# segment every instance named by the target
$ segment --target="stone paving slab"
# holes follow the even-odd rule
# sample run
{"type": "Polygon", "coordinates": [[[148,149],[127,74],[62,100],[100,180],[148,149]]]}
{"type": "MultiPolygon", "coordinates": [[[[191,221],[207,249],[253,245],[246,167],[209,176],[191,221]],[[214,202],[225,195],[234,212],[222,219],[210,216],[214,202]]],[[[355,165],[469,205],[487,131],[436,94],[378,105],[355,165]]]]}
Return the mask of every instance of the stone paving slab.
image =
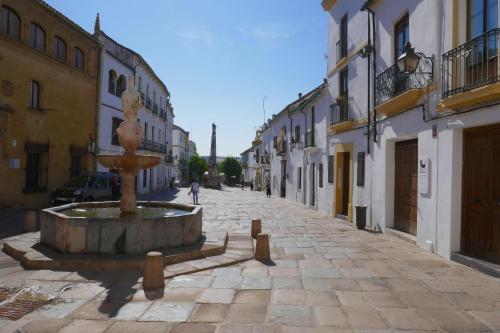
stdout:
{"type": "MultiPolygon", "coordinates": [[[[89,328],[106,332],[143,332],[284,333],[340,332],[344,333],[449,332],[500,332],[500,280],[430,253],[394,236],[360,231],[348,223],[336,220],[315,211],[279,198],[266,198],[263,193],[225,187],[224,191],[202,190],[200,197],[204,213],[203,229],[209,232],[226,232],[235,236],[227,255],[214,256],[196,261],[193,266],[183,263],[168,265],[166,271],[176,275],[191,267],[194,273],[169,278],[163,291],[153,295],[141,289],[141,275],[129,270],[117,273],[90,271],[26,271],[11,258],[0,252],[0,284],[12,285],[18,283],[40,287],[41,291],[54,294],[67,303],[55,304],[27,315],[17,322],[0,323],[0,331],[11,332],[20,327],[36,332],[35,327],[46,325],[70,331],[86,323],[89,328]],[[240,251],[248,251],[251,246],[239,243],[250,233],[251,219],[261,218],[264,232],[269,232],[272,262],[263,263],[255,260],[243,261],[230,266],[211,268],[207,264],[211,262],[222,265],[230,264],[240,251]]],[[[176,202],[188,202],[187,189],[181,189],[176,202]]]]}

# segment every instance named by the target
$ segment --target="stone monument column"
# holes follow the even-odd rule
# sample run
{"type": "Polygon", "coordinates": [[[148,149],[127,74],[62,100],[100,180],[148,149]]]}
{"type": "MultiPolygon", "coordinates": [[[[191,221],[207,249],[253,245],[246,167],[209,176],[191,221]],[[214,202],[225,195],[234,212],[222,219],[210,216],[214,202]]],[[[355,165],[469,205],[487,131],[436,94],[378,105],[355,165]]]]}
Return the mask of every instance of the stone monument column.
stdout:
{"type": "Polygon", "coordinates": [[[216,125],[212,123],[211,151],[210,149],[209,165],[208,178],[206,187],[220,189],[221,185],[219,179],[217,169],[217,165],[216,142],[216,125]]]}

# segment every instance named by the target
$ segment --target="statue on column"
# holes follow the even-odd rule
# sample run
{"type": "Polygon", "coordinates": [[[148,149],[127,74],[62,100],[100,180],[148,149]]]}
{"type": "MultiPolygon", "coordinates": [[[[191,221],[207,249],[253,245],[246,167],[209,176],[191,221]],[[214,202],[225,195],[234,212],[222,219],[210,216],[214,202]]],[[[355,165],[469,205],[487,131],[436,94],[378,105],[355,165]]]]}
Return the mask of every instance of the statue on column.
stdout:
{"type": "Polygon", "coordinates": [[[217,167],[216,141],[216,125],[212,123],[211,151],[210,149],[209,165],[208,176],[206,187],[211,188],[220,189],[221,187],[220,181],[218,176],[217,167]]]}

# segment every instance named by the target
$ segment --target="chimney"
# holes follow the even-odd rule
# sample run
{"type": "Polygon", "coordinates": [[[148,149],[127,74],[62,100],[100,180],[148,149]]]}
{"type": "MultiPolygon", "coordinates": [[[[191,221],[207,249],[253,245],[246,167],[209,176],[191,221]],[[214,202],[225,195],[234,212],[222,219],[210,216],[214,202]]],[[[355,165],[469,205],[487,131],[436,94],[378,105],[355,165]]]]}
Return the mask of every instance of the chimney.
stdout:
{"type": "Polygon", "coordinates": [[[299,93],[298,95],[300,100],[303,96],[302,95],[302,94],[303,93],[299,93]]]}
{"type": "Polygon", "coordinates": [[[327,78],[324,78],[323,82],[325,83],[323,84],[327,84],[328,82],[327,78]]]}

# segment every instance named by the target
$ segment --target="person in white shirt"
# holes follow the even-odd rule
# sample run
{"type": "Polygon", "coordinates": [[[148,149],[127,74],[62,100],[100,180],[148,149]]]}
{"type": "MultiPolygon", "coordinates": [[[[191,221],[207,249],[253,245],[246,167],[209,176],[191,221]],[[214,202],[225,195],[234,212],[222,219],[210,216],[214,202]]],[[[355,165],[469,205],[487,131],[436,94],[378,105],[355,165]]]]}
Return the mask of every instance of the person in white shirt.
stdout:
{"type": "Polygon", "coordinates": [[[191,185],[190,192],[192,194],[193,198],[193,203],[194,205],[198,205],[198,195],[200,187],[200,185],[197,181],[196,178],[191,185]]]}

